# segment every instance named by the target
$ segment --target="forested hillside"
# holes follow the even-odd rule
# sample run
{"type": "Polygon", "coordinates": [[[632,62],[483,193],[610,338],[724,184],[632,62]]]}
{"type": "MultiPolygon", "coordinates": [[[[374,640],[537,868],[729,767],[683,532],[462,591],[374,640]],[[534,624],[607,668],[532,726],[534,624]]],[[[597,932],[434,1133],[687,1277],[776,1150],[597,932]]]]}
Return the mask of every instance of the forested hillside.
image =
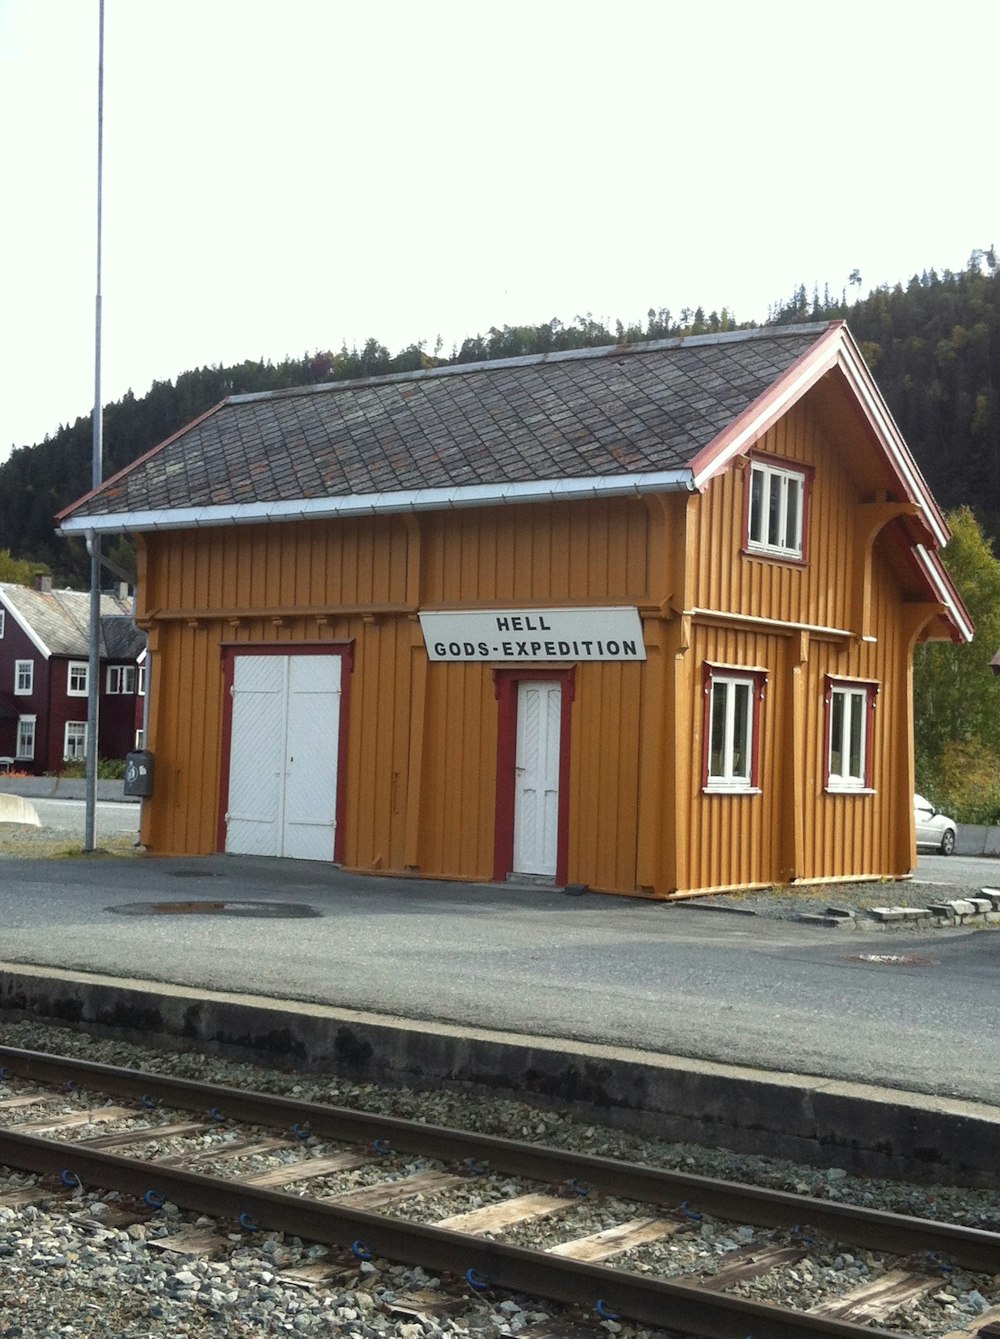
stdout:
{"type": "MultiPolygon", "coordinates": [[[[860,343],[903,433],[942,506],[969,505],[989,536],[1000,531],[1000,270],[993,249],[974,253],[962,274],[928,271],[893,289],[879,289],[853,303],[801,288],[769,313],[769,324],[845,318],[860,343]]],[[[467,339],[447,356],[414,344],[394,356],[374,338],[361,349],[317,353],[277,364],[261,362],[185,371],[173,382],[158,382],[140,399],[131,392],[106,407],[104,422],[104,475],[109,476],[229,394],[260,391],[450,363],[739,328],[729,312],[705,314],[700,308],[673,316],[667,309],[650,310],[645,326],[607,326],[589,316],[565,325],[557,320],[537,327],[506,327],[467,339]]],[[[0,542],[14,557],[47,563],[59,579],[85,586],[90,568],[80,543],[69,544],[54,533],[53,514],[89,489],[92,441],[90,414],[37,445],[18,448],[0,468],[0,542]]]]}

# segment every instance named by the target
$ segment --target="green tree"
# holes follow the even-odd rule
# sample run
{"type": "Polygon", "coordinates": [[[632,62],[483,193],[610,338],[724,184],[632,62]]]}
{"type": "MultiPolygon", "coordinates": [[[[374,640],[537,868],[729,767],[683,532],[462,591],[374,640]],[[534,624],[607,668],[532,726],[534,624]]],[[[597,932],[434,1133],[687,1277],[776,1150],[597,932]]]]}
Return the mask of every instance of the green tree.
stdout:
{"type": "Polygon", "coordinates": [[[28,559],[14,559],[8,549],[0,549],[0,581],[28,585],[33,585],[35,573],[48,571],[44,564],[35,563],[28,559]]]}
{"type": "Polygon", "coordinates": [[[959,779],[975,775],[978,796],[995,791],[1000,802],[1000,682],[989,663],[1000,648],[1000,561],[970,508],[962,506],[947,517],[953,536],[943,554],[946,568],[977,626],[971,644],[929,643],[917,648],[914,666],[914,703],[917,786],[968,821],[986,821],[980,814],[974,820],[969,813],[970,798],[959,779]],[[984,776],[995,777],[996,786],[984,784],[984,776]]]}

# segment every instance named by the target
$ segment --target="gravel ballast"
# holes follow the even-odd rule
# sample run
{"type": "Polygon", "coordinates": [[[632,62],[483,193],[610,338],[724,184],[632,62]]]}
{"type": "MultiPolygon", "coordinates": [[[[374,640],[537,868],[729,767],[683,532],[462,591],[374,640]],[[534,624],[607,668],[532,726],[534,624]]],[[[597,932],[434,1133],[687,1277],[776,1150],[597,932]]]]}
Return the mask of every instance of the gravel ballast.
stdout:
{"type": "MultiPolygon", "coordinates": [[[[168,1204],[146,1223],[115,1224],[117,1196],[83,1188],[67,1202],[58,1196],[35,1205],[0,1205],[0,1338],[101,1334],[129,1339],[304,1334],[413,1339],[439,1335],[490,1336],[528,1334],[551,1323],[567,1334],[579,1320],[541,1302],[492,1293],[472,1294],[450,1315],[397,1315],[390,1309],[399,1296],[437,1284],[424,1271],[383,1261],[353,1262],[331,1283],[311,1287],[294,1273],[323,1260],[343,1264],[337,1253],[282,1234],[230,1232],[221,1250],[208,1257],[164,1251],[154,1244],[200,1221],[168,1204]]],[[[868,1180],[836,1168],[820,1169],[687,1144],[669,1143],[583,1122],[571,1115],[447,1090],[386,1089],[324,1076],[300,1076],[189,1052],[163,1052],[25,1021],[4,1026],[3,1041],[9,1045],[350,1107],[733,1180],[995,1231],[1000,1230],[996,1192],[868,1180]]],[[[897,1260],[803,1233],[804,1258],[792,1269],[765,1275],[737,1286],[747,1297],[805,1308],[830,1300],[898,1266],[897,1260]]],[[[639,1247],[612,1263],[665,1278],[713,1273],[732,1250],[787,1243],[792,1234],[693,1217],[681,1232],[639,1247]]],[[[932,1338],[972,1324],[1000,1303],[1000,1279],[923,1261],[913,1267],[941,1273],[941,1288],[896,1314],[882,1327],[932,1338]]],[[[604,1229],[616,1221],[649,1213],[648,1207],[582,1197],[555,1216],[536,1219],[502,1233],[505,1242],[540,1247],[604,1229]]],[[[431,1194],[414,1213],[427,1222],[521,1191],[513,1178],[490,1174],[452,1193],[431,1194]]],[[[637,1337],[658,1333],[590,1315],[586,1330],[637,1337]]],[[[32,1176],[0,1169],[0,1196],[35,1183],[32,1176]]],[[[402,1175],[437,1166],[403,1160],[388,1173],[402,1175]]],[[[328,1194],[349,1184],[338,1174],[325,1188],[328,1194]]],[[[370,1169],[360,1169],[353,1186],[372,1178],[370,1169]]],[[[239,1164],[230,1161],[217,1169],[231,1175],[239,1164]]]]}

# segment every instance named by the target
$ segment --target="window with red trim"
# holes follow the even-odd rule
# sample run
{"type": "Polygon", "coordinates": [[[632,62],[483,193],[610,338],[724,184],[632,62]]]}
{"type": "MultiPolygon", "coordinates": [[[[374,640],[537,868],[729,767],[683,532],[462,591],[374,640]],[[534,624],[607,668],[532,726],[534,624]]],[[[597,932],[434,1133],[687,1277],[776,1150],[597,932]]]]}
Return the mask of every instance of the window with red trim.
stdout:
{"type": "Polygon", "coordinates": [[[705,717],[703,771],[704,787],[707,791],[748,791],[759,787],[759,735],[761,705],[767,676],[763,670],[748,670],[705,664],[705,717]]]}
{"type": "Polygon", "coordinates": [[[872,682],[828,678],[825,698],[827,750],[826,787],[828,791],[845,792],[871,789],[873,724],[878,685],[872,682]]]}

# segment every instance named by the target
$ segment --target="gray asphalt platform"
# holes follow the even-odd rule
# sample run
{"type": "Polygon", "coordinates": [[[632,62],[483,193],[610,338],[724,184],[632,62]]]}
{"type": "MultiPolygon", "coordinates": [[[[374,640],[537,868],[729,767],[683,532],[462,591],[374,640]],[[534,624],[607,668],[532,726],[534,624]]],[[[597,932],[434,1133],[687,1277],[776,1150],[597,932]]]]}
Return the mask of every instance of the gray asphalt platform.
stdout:
{"type": "Polygon", "coordinates": [[[942,1160],[959,1180],[994,1174],[1000,1122],[1000,1001],[995,985],[1000,933],[948,933],[910,937],[873,930],[848,934],[786,921],[706,912],[702,907],[559,891],[357,876],[312,863],[220,856],[199,859],[8,860],[0,862],[0,1003],[10,1018],[30,1014],[143,1040],[197,1045],[257,1059],[394,1083],[468,1083],[558,1103],[571,1101],[599,1118],[685,1138],[698,1138],[886,1171],[942,1160]],[[144,914],[149,903],[182,903],[178,914],[144,914]]]}

